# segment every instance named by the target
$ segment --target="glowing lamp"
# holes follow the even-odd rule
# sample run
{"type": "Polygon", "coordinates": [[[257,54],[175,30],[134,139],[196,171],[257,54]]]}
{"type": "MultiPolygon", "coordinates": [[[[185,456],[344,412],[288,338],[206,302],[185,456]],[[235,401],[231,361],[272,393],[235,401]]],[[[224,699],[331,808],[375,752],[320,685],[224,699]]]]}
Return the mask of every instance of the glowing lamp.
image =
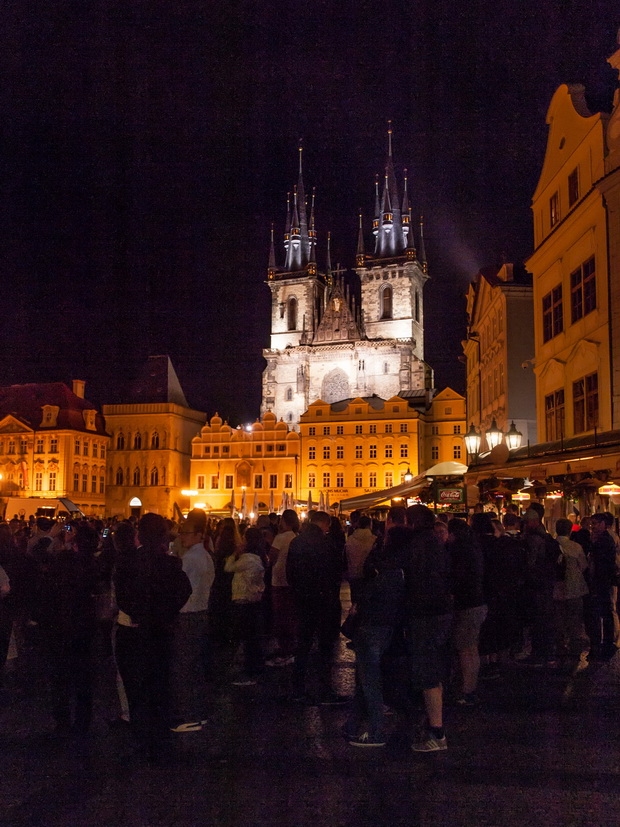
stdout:
{"type": "Polygon", "coordinates": [[[253,520],[255,518],[255,514],[254,512],[250,512],[249,517],[249,518],[253,520]]]}
{"type": "Polygon", "coordinates": [[[405,473],[403,478],[405,483],[410,483],[413,479],[413,475],[409,467],[408,467],[405,473]]]}
{"type": "Polygon", "coordinates": [[[508,432],[506,434],[506,443],[509,450],[510,451],[520,448],[522,441],[523,436],[521,432],[517,430],[514,421],[513,421],[508,432]]]}
{"type": "Polygon", "coordinates": [[[554,500],[561,499],[563,495],[561,491],[557,490],[551,492],[549,492],[545,495],[545,499],[549,499],[554,500]]]}
{"type": "Polygon", "coordinates": [[[502,431],[498,428],[495,417],[492,421],[491,427],[486,433],[486,438],[487,444],[490,450],[491,450],[501,444],[504,435],[502,431]]]}
{"type": "Polygon", "coordinates": [[[206,508],[206,503],[195,503],[194,506],[195,509],[200,509],[205,510],[206,508]]]}
{"type": "Polygon", "coordinates": [[[522,490],[521,490],[511,496],[512,501],[520,502],[524,502],[530,499],[530,494],[522,490]]]}
{"type": "Polygon", "coordinates": [[[189,497],[198,495],[198,491],[197,490],[189,489],[184,489],[181,491],[181,495],[189,497]]]}
{"type": "Polygon", "coordinates": [[[607,483],[598,488],[599,495],[609,496],[616,495],[620,495],[620,486],[613,482],[611,483],[607,483]]]}
{"type": "Polygon", "coordinates": [[[473,423],[470,424],[470,429],[464,437],[467,452],[471,455],[477,455],[479,452],[481,440],[481,436],[479,432],[475,430],[473,423]]]}

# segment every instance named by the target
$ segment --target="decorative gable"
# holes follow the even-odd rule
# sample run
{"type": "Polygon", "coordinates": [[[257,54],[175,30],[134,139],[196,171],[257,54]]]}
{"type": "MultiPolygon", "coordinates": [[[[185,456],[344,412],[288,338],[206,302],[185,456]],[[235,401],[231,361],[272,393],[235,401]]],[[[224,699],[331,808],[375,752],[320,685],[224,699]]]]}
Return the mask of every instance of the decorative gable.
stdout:
{"type": "Polygon", "coordinates": [[[56,427],[58,415],[60,410],[59,406],[49,405],[44,405],[42,408],[42,414],[41,427],[56,427]]]}
{"type": "Polygon", "coordinates": [[[86,428],[89,430],[96,430],[96,410],[91,409],[87,409],[82,412],[86,428]]]}

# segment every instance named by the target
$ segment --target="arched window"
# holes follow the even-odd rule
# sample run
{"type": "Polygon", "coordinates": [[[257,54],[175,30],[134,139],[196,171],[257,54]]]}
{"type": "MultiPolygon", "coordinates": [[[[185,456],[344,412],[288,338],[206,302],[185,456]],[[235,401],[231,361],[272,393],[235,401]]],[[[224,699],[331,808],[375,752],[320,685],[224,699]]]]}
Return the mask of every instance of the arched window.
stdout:
{"type": "Polygon", "coordinates": [[[291,387],[287,387],[285,397],[286,401],[292,401],[293,397],[293,391],[291,387]]]}
{"type": "Polygon", "coordinates": [[[153,468],[150,475],[150,484],[153,486],[158,486],[159,476],[157,468],[153,468]]]}
{"type": "Polygon", "coordinates": [[[289,297],[287,304],[287,328],[290,332],[297,329],[297,301],[295,297],[289,297]]]}
{"type": "Polygon", "coordinates": [[[118,468],[118,469],[116,473],[116,484],[122,486],[123,484],[123,472],[121,468],[118,468]]]}
{"type": "Polygon", "coordinates": [[[393,311],[392,307],[393,303],[393,291],[391,286],[387,285],[382,288],[380,299],[381,311],[381,319],[391,319],[393,316],[393,311]]]}
{"type": "Polygon", "coordinates": [[[136,487],[140,485],[140,472],[139,468],[134,469],[133,478],[133,483],[136,487]]]}
{"type": "Polygon", "coordinates": [[[125,441],[124,434],[120,431],[117,436],[116,443],[116,449],[119,450],[124,450],[125,446],[125,441]]]}
{"type": "Polygon", "coordinates": [[[290,411],[287,416],[287,420],[290,422],[292,422],[293,418],[293,415],[290,411]]]}
{"type": "Polygon", "coordinates": [[[151,437],[151,448],[154,449],[158,449],[160,441],[158,432],[154,432],[151,437]]]}
{"type": "Polygon", "coordinates": [[[139,450],[142,446],[142,442],[141,435],[138,431],[134,437],[134,439],[133,446],[135,450],[139,450]]]}

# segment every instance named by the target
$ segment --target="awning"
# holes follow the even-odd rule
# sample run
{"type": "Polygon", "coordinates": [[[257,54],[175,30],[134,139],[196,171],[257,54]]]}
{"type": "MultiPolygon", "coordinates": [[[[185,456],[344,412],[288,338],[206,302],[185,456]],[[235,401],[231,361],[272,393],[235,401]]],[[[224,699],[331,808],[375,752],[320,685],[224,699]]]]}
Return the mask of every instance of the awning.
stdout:
{"type": "Polygon", "coordinates": [[[70,499],[66,498],[59,497],[58,500],[64,507],[69,513],[76,513],[81,514],[83,517],[84,515],[80,508],[74,503],[70,499]]]}
{"type": "Polygon", "coordinates": [[[405,498],[412,495],[428,485],[425,473],[413,478],[411,481],[384,490],[372,492],[343,500],[339,504],[341,510],[349,511],[355,509],[372,507],[395,498],[401,497],[405,498]]]}
{"type": "Polygon", "coordinates": [[[462,476],[466,474],[468,470],[468,466],[454,461],[446,461],[437,464],[428,469],[423,476],[462,476]]]}

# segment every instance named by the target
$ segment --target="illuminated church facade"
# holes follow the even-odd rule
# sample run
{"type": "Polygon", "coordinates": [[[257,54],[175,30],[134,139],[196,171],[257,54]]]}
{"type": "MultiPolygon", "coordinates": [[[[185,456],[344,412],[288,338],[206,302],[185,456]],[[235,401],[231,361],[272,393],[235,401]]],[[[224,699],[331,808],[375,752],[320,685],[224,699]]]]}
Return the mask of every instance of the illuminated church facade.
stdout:
{"type": "Polygon", "coordinates": [[[432,393],[433,373],[424,361],[423,288],[428,277],[422,222],[416,246],[406,175],[400,195],[392,155],[392,136],[390,128],[384,181],[376,181],[372,253],[367,253],[361,215],[356,256],[356,272],[359,282],[361,300],[356,303],[355,294],[346,284],[341,271],[333,271],[328,238],[325,267],[317,265],[314,193],[308,209],[302,171],[302,153],[300,148],[298,182],[289,205],[284,235],[284,265],[277,266],[273,229],[267,283],[271,291],[271,346],[262,352],[267,363],[263,375],[261,413],[271,411],[291,427],[298,426],[301,415],[317,400],[330,404],[359,397],[418,397],[425,389],[432,393]]]}

